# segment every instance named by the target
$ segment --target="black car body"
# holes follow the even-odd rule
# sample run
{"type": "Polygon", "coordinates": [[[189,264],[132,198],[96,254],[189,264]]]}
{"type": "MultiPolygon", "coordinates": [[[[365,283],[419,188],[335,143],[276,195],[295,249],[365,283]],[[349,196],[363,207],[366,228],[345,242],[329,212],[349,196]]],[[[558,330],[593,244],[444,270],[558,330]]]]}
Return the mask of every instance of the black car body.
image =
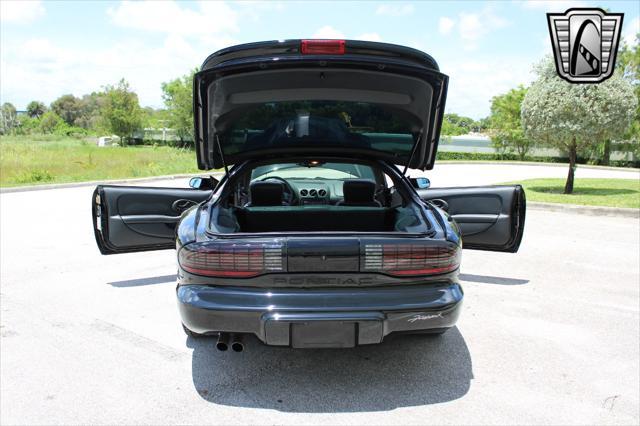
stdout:
{"type": "Polygon", "coordinates": [[[195,141],[199,168],[207,170],[233,165],[215,187],[182,189],[98,185],[92,199],[96,241],[103,254],[177,248],[178,263],[177,299],[185,331],[192,336],[219,335],[224,349],[227,335],[253,334],[266,344],[299,347],[347,347],[381,342],[386,335],[397,332],[441,333],[456,324],[464,294],[457,280],[462,248],[516,253],[522,238],[525,216],[525,193],[519,185],[459,188],[417,188],[405,175],[406,168],[433,169],[446,97],[448,80],[431,57],[415,49],[380,43],[333,40],[294,40],[245,44],[211,54],[194,78],[195,141]]]}

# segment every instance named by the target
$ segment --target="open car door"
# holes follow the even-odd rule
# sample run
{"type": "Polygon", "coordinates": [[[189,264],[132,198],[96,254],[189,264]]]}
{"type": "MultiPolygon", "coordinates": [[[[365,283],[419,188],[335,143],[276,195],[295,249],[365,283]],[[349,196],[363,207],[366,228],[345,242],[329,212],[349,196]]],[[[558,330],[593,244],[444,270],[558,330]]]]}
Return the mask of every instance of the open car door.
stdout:
{"type": "Polygon", "coordinates": [[[463,248],[505,252],[517,252],[523,235],[526,210],[526,202],[524,189],[519,185],[511,186],[495,186],[421,189],[417,190],[420,197],[447,211],[460,227],[463,243],[463,248]]]}
{"type": "Polygon", "coordinates": [[[175,248],[175,230],[183,212],[208,198],[212,191],[193,189],[146,187],[100,185],[96,187],[92,197],[92,210],[94,231],[97,244],[102,254],[111,254],[175,248]]]}

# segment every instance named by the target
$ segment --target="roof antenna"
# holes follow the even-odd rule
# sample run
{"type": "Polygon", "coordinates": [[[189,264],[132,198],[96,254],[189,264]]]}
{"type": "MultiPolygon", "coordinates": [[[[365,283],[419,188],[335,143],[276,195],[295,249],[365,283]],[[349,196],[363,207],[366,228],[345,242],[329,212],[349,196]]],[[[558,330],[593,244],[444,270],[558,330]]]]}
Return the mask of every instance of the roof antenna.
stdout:
{"type": "Polygon", "coordinates": [[[225,161],[224,155],[220,142],[217,132],[215,135],[217,147],[220,154],[221,160],[223,164],[225,170],[225,174],[228,175],[229,171],[228,172],[228,167],[225,161]]]}
{"type": "Polygon", "coordinates": [[[413,145],[410,156],[408,160],[402,173],[404,175],[405,175],[414,156],[421,139],[423,131],[423,129],[421,129],[413,145]]]}

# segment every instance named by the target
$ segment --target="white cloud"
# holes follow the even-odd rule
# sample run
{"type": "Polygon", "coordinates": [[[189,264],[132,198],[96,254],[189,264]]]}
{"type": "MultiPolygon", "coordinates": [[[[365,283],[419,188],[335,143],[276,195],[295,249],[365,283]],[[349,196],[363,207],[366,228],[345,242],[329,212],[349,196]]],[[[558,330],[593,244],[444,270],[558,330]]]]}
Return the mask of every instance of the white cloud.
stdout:
{"type": "Polygon", "coordinates": [[[528,85],[535,77],[531,72],[533,60],[529,57],[502,57],[492,59],[492,61],[478,61],[463,59],[439,60],[441,70],[450,77],[447,101],[446,112],[453,112],[476,119],[489,115],[491,100],[493,96],[504,93],[520,84],[528,85]]]}
{"type": "Polygon", "coordinates": [[[342,39],[346,38],[344,33],[332,27],[332,26],[327,25],[322,27],[313,34],[313,38],[324,39],[342,39]]]}
{"type": "Polygon", "coordinates": [[[71,93],[78,96],[100,90],[104,85],[117,83],[119,79],[124,77],[139,96],[141,105],[159,107],[163,105],[160,88],[162,83],[183,75],[201,64],[208,54],[232,44],[237,44],[237,40],[224,35],[198,38],[188,38],[178,34],[168,34],[159,46],[152,47],[136,38],[119,40],[106,49],[83,49],[62,47],[46,39],[32,39],[21,42],[3,40],[3,53],[0,58],[0,72],[2,76],[2,84],[0,88],[0,99],[10,101],[20,108],[25,106],[30,100],[38,100],[49,103],[65,93],[71,93]]]}
{"type": "Polygon", "coordinates": [[[543,10],[551,12],[556,12],[561,13],[572,7],[578,7],[585,6],[585,3],[582,1],[564,0],[527,0],[522,3],[523,7],[529,9],[536,9],[543,10]]]}
{"type": "Polygon", "coordinates": [[[4,22],[25,23],[31,22],[41,17],[45,14],[45,9],[41,0],[33,1],[25,1],[16,0],[14,1],[4,0],[0,2],[0,21],[4,22]]]}
{"type": "Polygon", "coordinates": [[[397,4],[383,4],[379,6],[376,10],[376,14],[379,15],[392,16],[396,17],[401,16],[405,16],[413,13],[414,9],[413,5],[409,4],[397,4]]]}
{"type": "Polygon", "coordinates": [[[477,13],[460,12],[459,17],[459,21],[458,28],[460,37],[464,43],[464,48],[470,50],[476,48],[479,42],[484,36],[493,31],[507,26],[509,22],[493,13],[492,9],[488,7],[477,13]]]}
{"type": "Polygon", "coordinates": [[[376,42],[381,41],[381,36],[377,33],[365,33],[356,37],[355,39],[359,40],[372,41],[376,42]]]}
{"type": "Polygon", "coordinates": [[[636,35],[640,32],[640,17],[637,17],[627,22],[623,22],[623,29],[624,31],[623,36],[624,40],[627,44],[627,45],[631,46],[637,43],[636,39],[636,35]]]}
{"type": "MultiPolygon", "coordinates": [[[[261,10],[279,10],[283,6],[275,3],[264,5],[244,3],[230,5],[219,2],[203,2],[189,4],[172,1],[151,3],[122,1],[106,10],[106,16],[115,26],[137,30],[125,32],[106,47],[98,49],[53,42],[54,38],[16,38],[2,37],[0,61],[0,98],[9,101],[22,108],[31,100],[40,100],[49,103],[65,93],[72,93],[77,96],[99,90],[107,84],[113,84],[124,77],[139,96],[141,105],[159,107],[163,105],[160,88],[161,83],[185,74],[202,63],[207,56],[217,50],[239,42],[235,37],[239,23],[258,18],[261,10]],[[153,43],[146,37],[138,37],[143,32],[153,33],[153,43]]],[[[4,8],[6,1],[0,0],[4,8]]]]}
{"type": "Polygon", "coordinates": [[[239,15],[245,16],[254,21],[260,21],[261,13],[274,11],[281,12],[286,8],[283,1],[276,1],[244,0],[242,1],[233,2],[234,6],[237,6],[239,15]]]}
{"type": "Polygon", "coordinates": [[[240,0],[242,1],[237,1],[233,4],[244,8],[248,8],[260,10],[275,10],[279,11],[284,9],[284,2],[280,1],[275,1],[247,0],[240,0]]]}
{"type": "Polygon", "coordinates": [[[124,27],[150,31],[172,33],[186,35],[199,35],[219,33],[237,30],[238,13],[223,2],[213,1],[199,1],[195,9],[174,1],[153,2],[149,1],[122,1],[116,8],[108,8],[107,12],[114,24],[124,27]]]}
{"type": "Polygon", "coordinates": [[[444,35],[445,35],[449,34],[452,30],[456,22],[452,19],[447,17],[441,17],[440,19],[439,17],[438,28],[440,33],[444,35]]]}
{"type": "Polygon", "coordinates": [[[485,33],[488,31],[488,30],[481,21],[480,14],[466,13],[460,13],[460,23],[459,30],[460,36],[463,40],[474,41],[481,37],[485,33]]]}

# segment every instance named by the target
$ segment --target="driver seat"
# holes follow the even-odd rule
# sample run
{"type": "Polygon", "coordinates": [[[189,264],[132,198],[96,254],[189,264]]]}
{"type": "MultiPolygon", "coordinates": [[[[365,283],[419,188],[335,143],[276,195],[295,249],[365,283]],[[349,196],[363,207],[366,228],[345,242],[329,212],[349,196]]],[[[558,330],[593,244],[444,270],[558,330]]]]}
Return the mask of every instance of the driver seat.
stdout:
{"type": "Polygon", "coordinates": [[[257,181],[250,184],[250,202],[246,204],[246,207],[257,206],[279,206],[283,205],[284,199],[284,187],[281,182],[267,181],[257,181]]]}

